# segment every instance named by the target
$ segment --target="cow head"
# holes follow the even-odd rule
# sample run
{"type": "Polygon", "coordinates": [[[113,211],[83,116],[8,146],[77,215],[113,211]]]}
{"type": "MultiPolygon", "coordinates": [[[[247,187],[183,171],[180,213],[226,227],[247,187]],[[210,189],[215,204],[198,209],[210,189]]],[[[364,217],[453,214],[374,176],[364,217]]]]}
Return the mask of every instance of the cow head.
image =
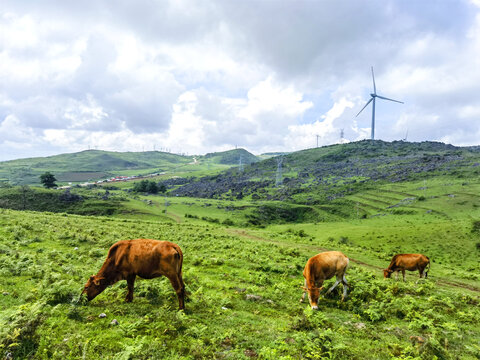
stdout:
{"type": "Polygon", "coordinates": [[[320,295],[320,291],[324,288],[322,287],[309,287],[311,288],[301,287],[306,291],[307,291],[310,304],[313,310],[318,310],[318,300],[320,295]]]}
{"type": "Polygon", "coordinates": [[[105,278],[92,275],[87,282],[81,294],[81,295],[85,293],[86,293],[87,297],[88,302],[89,301],[93,299],[99,294],[108,286],[107,282],[105,278]]]}
{"type": "Polygon", "coordinates": [[[393,272],[394,271],[387,269],[385,269],[383,270],[384,274],[384,278],[390,278],[390,277],[393,272]]]}

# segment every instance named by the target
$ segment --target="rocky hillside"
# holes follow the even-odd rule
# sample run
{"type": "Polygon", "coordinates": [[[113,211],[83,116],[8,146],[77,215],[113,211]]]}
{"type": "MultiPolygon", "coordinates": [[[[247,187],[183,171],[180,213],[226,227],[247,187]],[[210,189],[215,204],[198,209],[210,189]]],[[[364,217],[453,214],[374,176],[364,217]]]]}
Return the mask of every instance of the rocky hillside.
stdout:
{"type": "Polygon", "coordinates": [[[436,142],[409,143],[400,141],[390,143],[376,140],[329,146],[301,151],[282,156],[281,164],[279,173],[279,156],[247,166],[243,169],[233,168],[218,175],[188,180],[182,179],[183,184],[179,187],[171,183],[170,192],[182,196],[209,198],[222,198],[239,199],[250,195],[252,199],[285,200],[301,203],[313,204],[341,197],[372,186],[377,182],[398,182],[439,175],[467,176],[473,173],[479,174],[480,152],[476,147],[463,148],[436,142]]]}

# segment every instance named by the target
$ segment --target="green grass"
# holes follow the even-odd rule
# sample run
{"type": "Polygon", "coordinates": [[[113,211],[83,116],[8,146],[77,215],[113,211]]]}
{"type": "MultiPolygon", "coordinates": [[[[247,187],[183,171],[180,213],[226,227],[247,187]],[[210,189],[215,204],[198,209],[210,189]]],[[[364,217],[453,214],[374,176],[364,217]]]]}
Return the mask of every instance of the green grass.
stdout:
{"type": "Polygon", "coordinates": [[[258,160],[255,156],[242,149],[228,151],[210,154],[204,156],[186,156],[157,151],[135,152],[112,152],[96,150],[91,150],[68,154],[64,154],[47,157],[22,159],[0,162],[0,181],[5,181],[14,185],[23,184],[33,185],[39,183],[39,176],[48,170],[55,175],[60,183],[94,181],[121,175],[128,176],[136,175],[141,176],[157,173],[166,172],[173,174],[191,175],[195,176],[210,173],[216,169],[225,169],[237,165],[241,154],[246,164],[258,160]],[[197,158],[197,163],[193,163],[193,157],[197,158]]]}
{"type": "Polygon", "coordinates": [[[396,221],[396,228],[385,217],[356,222],[330,224],[278,225],[255,230],[188,223],[172,223],[0,210],[0,344],[3,353],[11,352],[17,358],[51,359],[68,358],[136,359],[221,358],[245,359],[255,355],[262,359],[331,358],[372,359],[409,358],[430,359],[435,357],[473,359],[479,356],[480,316],[478,291],[479,281],[461,277],[471,266],[477,266],[471,273],[478,273],[478,253],[467,256],[476,240],[467,221],[444,223],[416,224],[412,229],[407,219],[396,221]],[[175,293],[166,279],[141,280],[136,283],[134,303],[123,303],[127,285],[122,281],[108,289],[89,304],[75,302],[88,276],[98,271],[111,244],[118,240],[138,237],[156,238],[177,242],[184,251],[184,277],[189,297],[186,312],[178,312],[175,293]],[[340,292],[321,300],[319,312],[312,312],[307,305],[298,303],[301,294],[302,270],[306,260],[324,248],[343,250],[352,260],[347,277],[352,286],[349,299],[344,303],[339,302],[340,292]],[[382,279],[381,270],[388,262],[389,253],[402,243],[405,250],[426,250],[412,238],[424,236],[431,253],[457,245],[461,263],[445,253],[441,263],[433,262],[429,278],[416,284],[412,274],[405,283],[382,279]],[[421,336],[424,344],[413,343],[410,336],[421,336]],[[258,300],[247,300],[247,294],[258,295],[258,300]],[[458,287],[456,283],[472,287],[478,290],[458,287]],[[113,319],[118,320],[119,326],[109,325],[113,319]],[[97,317],[101,312],[108,315],[103,319],[97,317]],[[394,241],[384,241],[390,235],[394,241]]]}
{"type": "MultiPolygon", "coordinates": [[[[290,154],[285,157],[285,177],[292,177],[295,184],[264,188],[239,200],[231,188],[214,200],[128,193],[132,183],[114,183],[105,201],[106,188],[76,189],[71,190],[85,199],[81,204],[66,204],[58,199],[62,191],[0,187],[0,206],[17,210],[0,210],[0,356],[22,359],[246,359],[250,358],[269,359],[480,359],[480,185],[477,168],[478,156],[474,149],[456,148],[438,143],[360,142],[348,145],[339,145],[290,154]],[[116,283],[89,304],[75,301],[88,277],[98,271],[110,246],[118,240],[141,237],[177,242],[184,251],[184,278],[189,296],[185,312],[178,312],[175,293],[166,279],[138,280],[132,304],[124,303],[126,282],[116,283]],[[307,304],[300,304],[303,267],[309,257],[326,250],[341,250],[351,259],[347,277],[351,285],[350,296],[345,303],[339,302],[341,290],[320,299],[320,311],[312,312],[307,304]],[[428,279],[418,281],[418,273],[408,273],[406,283],[383,279],[382,269],[387,267],[394,253],[422,252],[432,260],[428,279]],[[444,157],[463,154],[462,167],[450,162],[451,169],[439,167],[428,173],[414,166],[407,169],[416,171],[398,181],[395,165],[421,163],[425,166],[444,157]],[[335,171],[338,160],[356,164],[363,158],[362,169],[353,177],[313,172],[326,163],[335,171]],[[381,171],[391,165],[384,178],[371,180],[360,173],[376,167],[381,171]],[[377,161],[379,157],[391,157],[383,164],[377,161]],[[85,216],[71,215],[62,212],[79,213],[85,216]],[[110,325],[115,318],[120,325],[110,325]],[[396,163],[395,156],[404,157],[396,163]]],[[[237,154],[226,153],[199,159],[197,164],[172,163],[169,172],[154,179],[161,181],[173,176],[192,177],[219,174],[222,156],[233,161],[237,154]]],[[[270,159],[245,168],[243,175],[260,180],[275,175],[276,161],[270,159]]],[[[123,174],[131,174],[139,169],[122,169],[123,174]]],[[[155,167],[145,165],[142,171],[153,172],[155,167]]],[[[158,154],[145,153],[144,162],[158,154]]],[[[224,174],[231,177],[239,175],[233,170],[224,174]]],[[[324,284],[327,289],[333,283],[333,279],[324,284]]]]}

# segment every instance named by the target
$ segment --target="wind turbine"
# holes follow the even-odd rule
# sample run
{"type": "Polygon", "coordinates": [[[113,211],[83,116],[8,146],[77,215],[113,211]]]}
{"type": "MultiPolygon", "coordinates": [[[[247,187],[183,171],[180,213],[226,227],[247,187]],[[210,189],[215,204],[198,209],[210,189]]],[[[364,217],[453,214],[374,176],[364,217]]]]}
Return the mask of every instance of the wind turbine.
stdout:
{"type": "Polygon", "coordinates": [[[379,99],[387,100],[403,104],[403,102],[392,99],[378,95],[377,96],[376,89],[376,88],[374,76],[373,65],[371,68],[372,73],[373,85],[374,92],[370,94],[371,98],[359,112],[356,116],[357,117],[373,100],[372,109],[372,115],[371,136],[371,140],[374,140],[375,128],[375,104],[376,98],[381,98],[379,99]]]}

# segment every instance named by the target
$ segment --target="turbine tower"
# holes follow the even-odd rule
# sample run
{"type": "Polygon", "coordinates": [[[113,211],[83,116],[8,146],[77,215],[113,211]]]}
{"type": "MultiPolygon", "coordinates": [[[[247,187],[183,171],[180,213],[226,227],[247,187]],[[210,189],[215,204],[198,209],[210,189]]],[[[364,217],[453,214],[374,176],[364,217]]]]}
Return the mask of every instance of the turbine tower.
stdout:
{"type": "Polygon", "coordinates": [[[371,68],[372,73],[373,85],[373,93],[370,94],[371,98],[359,112],[356,116],[357,117],[373,100],[372,107],[372,115],[371,136],[371,140],[374,140],[375,130],[375,104],[376,98],[387,100],[403,104],[403,102],[385,97],[376,94],[376,88],[374,76],[373,65],[371,68]]]}

